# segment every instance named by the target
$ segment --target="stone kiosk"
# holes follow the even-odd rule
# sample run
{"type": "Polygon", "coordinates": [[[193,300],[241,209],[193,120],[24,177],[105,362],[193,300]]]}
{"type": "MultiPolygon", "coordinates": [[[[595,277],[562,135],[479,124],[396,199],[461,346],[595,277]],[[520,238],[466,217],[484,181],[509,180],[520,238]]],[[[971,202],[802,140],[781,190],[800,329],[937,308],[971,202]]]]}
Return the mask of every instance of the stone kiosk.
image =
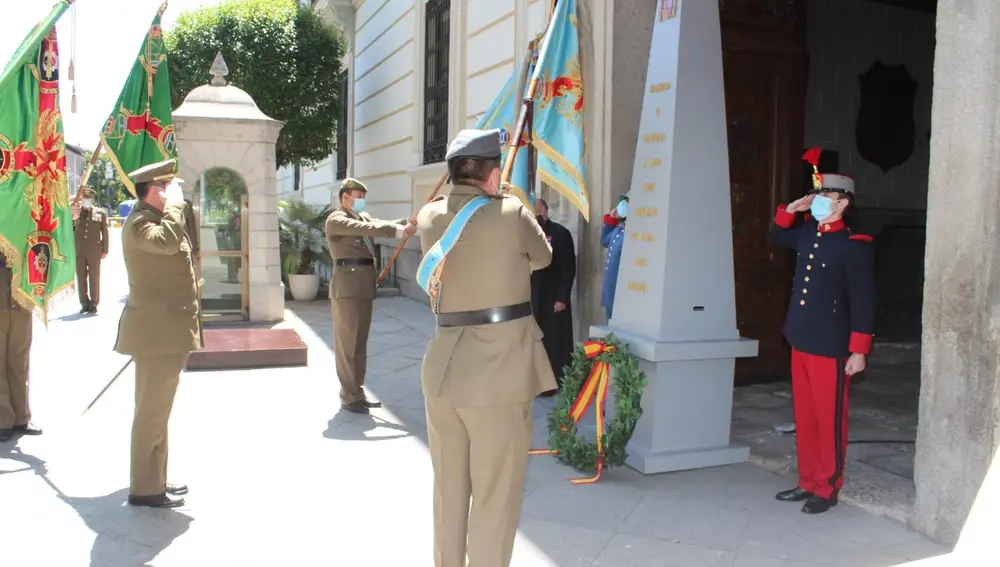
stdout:
{"type": "Polygon", "coordinates": [[[213,62],[211,83],[194,89],[173,113],[180,174],[187,182],[184,188],[186,198],[193,198],[194,181],[211,168],[225,168],[241,175],[248,191],[249,269],[249,285],[249,320],[255,322],[277,322],[284,318],[284,290],[281,278],[277,210],[276,143],[283,124],[264,115],[246,92],[225,82],[228,69],[220,53],[213,62]]]}
{"type": "MultiPolygon", "coordinates": [[[[247,323],[275,323],[283,320],[285,290],[281,280],[275,146],[283,124],[263,114],[246,92],[226,83],[227,65],[219,53],[211,67],[211,82],[193,90],[173,114],[180,175],[187,182],[184,187],[185,197],[200,203],[203,199],[195,199],[195,182],[209,170],[223,168],[242,177],[246,192],[245,209],[239,212],[238,241],[246,243],[238,248],[248,260],[229,280],[237,279],[246,307],[244,314],[247,323]]],[[[248,328],[244,325],[238,328],[206,328],[203,333],[205,348],[192,354],[187,369],[218,369],[296,365],[306,365],[306,347],[295,331],[290,329],[248,328]]],[[[206,224],[199,209],[196,213],[199,230],[206,224]]],[[[202,264],[208,248],[206,238],[202,238],[202,264]]],[[[200,192],[204,197],[205,188],[202,180],[200,192]]]]}
{"type": "Polygon", "coordinates": [[[675,2],[673,10],[656,10],[632,182],[629,214],[612,319],[606,327],[592,327],[592,335],[603,336],[611,332],[629,343],[649,381],[642,399],[644,413],[628,446],[628,465],[645,474],[730,464],[749,460],[749,447],[730,445],[730,436],[735,358],[757,356],[757,341],[741,338],[736,323],[728,157],[719,12],[717,2],[675,2]]]}

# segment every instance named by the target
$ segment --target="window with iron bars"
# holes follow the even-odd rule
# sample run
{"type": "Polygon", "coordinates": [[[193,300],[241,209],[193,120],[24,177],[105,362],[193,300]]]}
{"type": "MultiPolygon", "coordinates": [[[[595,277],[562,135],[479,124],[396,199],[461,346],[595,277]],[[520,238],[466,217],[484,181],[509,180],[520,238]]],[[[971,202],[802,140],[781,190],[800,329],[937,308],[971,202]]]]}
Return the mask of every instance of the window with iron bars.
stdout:
{"type": "Polygon", "coordinates": [[[345,68],[342,72],[342,76],[340,86],[340,111],[337,123],[336,138],[336,179],[341,180],[347,178],[348,160],[348,130],[349,100],[349,81],[348,70],[345,68]]]}
{"type": "Polygon", "coordinates": [[[450,21],[450,0],[427,0],[425,7],[425,69],[423,163],[428,164],[444,161],[448,140],[449,83],[450,21]]]}

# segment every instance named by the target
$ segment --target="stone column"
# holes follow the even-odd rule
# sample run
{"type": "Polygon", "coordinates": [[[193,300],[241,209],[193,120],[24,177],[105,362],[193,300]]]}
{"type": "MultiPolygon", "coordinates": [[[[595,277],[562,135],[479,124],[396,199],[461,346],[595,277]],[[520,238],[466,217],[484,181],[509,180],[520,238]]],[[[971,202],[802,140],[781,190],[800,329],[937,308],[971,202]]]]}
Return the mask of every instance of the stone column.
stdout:
{"type": "Polygon", "coordinates": [[[934,79],[923,315],[921,390],[915,472],[916,498],[912,526],[937,541],[954,542],[958,537],[1000,440],[1000,347],[1000,181],[1000,48],[1000,4],[992,0],[940,0],[938,4],[934,79]]]}
{"type": "Polygon", "coordinates": [[[249,271],[249,320],[255,322],[267,322],[282,321],[284,312],[284,287],[281,280],[275,145],[280,129],[280,123],[259,125],[260,134],[259,141],[252,145],[248,155],[253,166],[245,175],[249,193],[249,271]]]}
{"type": "Polygon", "coordinates": [[[608,326],[593,329],[594,335],[612,332],[629,342],[650,382],[643,397],[644,412],[629,446],[629,465],[646,474],[735,463],[749,460],[749,448],[729,444],[735,357],[757,356],[757,341],[740,338],[736,325],[727,142],[719,13],[717,2],[683,2],[680,11],[664,19],[651,3],[646,16],[654,22],[639,133],[632,174],[630,209],[613,317],[608,326]]]}

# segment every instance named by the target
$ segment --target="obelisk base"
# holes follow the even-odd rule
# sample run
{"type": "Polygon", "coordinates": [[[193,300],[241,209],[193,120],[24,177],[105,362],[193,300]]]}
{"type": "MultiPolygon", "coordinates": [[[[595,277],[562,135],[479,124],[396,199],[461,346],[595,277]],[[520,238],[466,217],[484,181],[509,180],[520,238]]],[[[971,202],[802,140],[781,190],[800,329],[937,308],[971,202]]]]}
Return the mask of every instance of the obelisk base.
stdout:
{"type": "Polygon", "coordinates": [[[591,327],[591,337],[602,337],[610,333],[629,344],[631,351],[640,361],[640,367],[648,379],[641,403],[643,412],[627,449],[629,455],[626,464],[643,474],[651,474],[711,467],[749,461],[749,447],[730,444],[734,379],[735,359],[757,356],[758,342],[750,339],[658,343],[625,331],[608,327],[591,327]]]}

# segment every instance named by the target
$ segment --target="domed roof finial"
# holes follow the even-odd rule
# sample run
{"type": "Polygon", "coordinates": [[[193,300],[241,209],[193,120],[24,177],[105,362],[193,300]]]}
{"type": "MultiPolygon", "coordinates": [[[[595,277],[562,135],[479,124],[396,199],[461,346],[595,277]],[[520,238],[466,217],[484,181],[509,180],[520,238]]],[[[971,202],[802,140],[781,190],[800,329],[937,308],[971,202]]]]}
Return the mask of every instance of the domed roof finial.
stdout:
{"type": "Polygon", "coordinates": [[[226,86],[227,82],[225,78],[229,73],[228,67],[220,51],[218,52],[210,69],[212,77],[210,85],[217,87],[226,86]]]}

